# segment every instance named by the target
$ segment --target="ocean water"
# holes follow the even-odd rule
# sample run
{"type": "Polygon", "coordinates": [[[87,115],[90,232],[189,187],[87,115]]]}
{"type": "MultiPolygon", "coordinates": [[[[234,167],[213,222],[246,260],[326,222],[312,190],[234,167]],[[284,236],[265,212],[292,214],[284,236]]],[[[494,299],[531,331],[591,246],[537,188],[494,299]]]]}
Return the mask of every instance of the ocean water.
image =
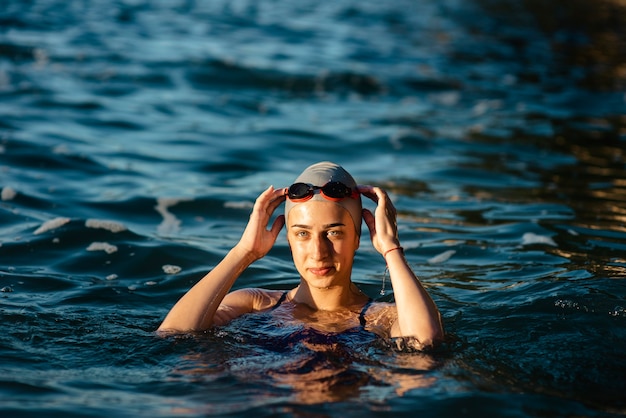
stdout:
{"type": "MultiPolygon", "coordinates": [[[[0,11],[0,415],[8,417],[271,416],[300,417],[402,416],[601,417],[626,416],[626,7],[621,1],[411,0],[318,2],[307,0],[113,1],[3,0],[0,11]],[[400,237],[411,264],[441,309],[447,332],[447,342],[435,352],[416,352],[395,343],[352,332],[332,337],[303,329],[276,329],[259,317],[244,318],[202,334],[163,338],[153,333],[171,306],[238,241],[256,196],[269,185],[286,186],[308,164],[327,159],[344,165],[360,183],[381,185],[389,191],[399,211],[400,237]]],[[[298,284],[283,232],[269,255],[252,266],[234,285],[286,289],[298,284]]],[[[380,296],[385,263],[365,238],[357,255],[353,279],[369,296],[392,301],[393,292],[380,296]]]]}

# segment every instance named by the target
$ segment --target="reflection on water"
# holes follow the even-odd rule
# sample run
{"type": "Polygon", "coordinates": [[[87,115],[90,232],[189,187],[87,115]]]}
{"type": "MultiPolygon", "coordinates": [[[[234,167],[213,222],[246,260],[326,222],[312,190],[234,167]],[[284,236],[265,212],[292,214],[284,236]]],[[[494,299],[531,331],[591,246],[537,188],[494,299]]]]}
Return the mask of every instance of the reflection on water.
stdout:
{"type": "Polygon", "coordinates": [[[236,320],[227,326],[195,337],[191,353],[184,356],[173,372],[174,375],[187,376],[197,382],[212,382],[225,379],[235,379],[243,384],[252,383],[265,387],[264,402],[269,403],[278,401],[305,405],[324,404],[330,402],[340,402],[358,398],[364,402],[383,403],[391,396],[400,396],[412,390],[427,387],[435,383],[436,377],[433,373],[440,365],[434,354],[409,350],[401,352],[384,339],[357,327],[340,333],[326,332],[303,326],[285,326],[266,315],[250,315],[236,320]]]}
{"type": "Polygon", "coordinates": [[[626,4],[619,0],[603,0],[591,2],[582,0],[563,2],[547,2],[539,0],[525,0],[524,4],[532,14],[540,28],[551,37],[551,43],[558,59],[562,60],[562,65],[569,66],[572,73],[580,72],[580,82],[582,87],[593,89],[618,91],[626,89],[626,4]]]}
{"type": "MultiPolygon", "coordinates": [[[[591,2],[583,0],[563,1],[528,0],[479,0],[477,2],[488,16],[504,23],[514,29],[510,31],[500,26],[485,26],[475,29],[482,31],[493,29],[504,29],[506,40],[520,49],[524,48],[528,41],[514,31],[522,22],[527,25],[538,27],[546,36],[553,55],[553,74],[575,82],[577,86],[594,90],[611,91],[626,91],[626,4],[620,0],[600,0],[591,2]]],[[[538,82],[544,81],[541,74],[529,72],[527,77],[538,82]]]]}

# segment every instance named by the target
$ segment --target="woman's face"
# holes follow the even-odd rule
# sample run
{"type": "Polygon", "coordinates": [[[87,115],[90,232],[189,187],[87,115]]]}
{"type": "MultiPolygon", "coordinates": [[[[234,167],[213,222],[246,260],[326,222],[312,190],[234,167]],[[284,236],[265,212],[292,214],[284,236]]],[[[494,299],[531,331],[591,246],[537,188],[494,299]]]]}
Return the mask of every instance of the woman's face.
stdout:
{"type": "Polygon", "coordinates": [[[301,276],[310,286],[318,288],[326,288],[336,285],[349,285],[353,262],[354,254],[359,245],[359,239],[352,219],[348,211],[335,203],[319,201],[311,201],[295,205],[288,214],[287,237],[290,246],[295,266],[301,276]]]}

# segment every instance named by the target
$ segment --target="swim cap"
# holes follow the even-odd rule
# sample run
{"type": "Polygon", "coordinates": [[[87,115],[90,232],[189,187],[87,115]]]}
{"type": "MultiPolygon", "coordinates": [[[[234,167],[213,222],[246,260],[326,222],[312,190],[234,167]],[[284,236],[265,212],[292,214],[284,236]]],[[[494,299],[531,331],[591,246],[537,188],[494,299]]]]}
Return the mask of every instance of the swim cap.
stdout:
{"type": "MultiPolygon", "coordinates": [[[[354,179],[343,167],[331,162],[321,162],[312,165],[305,169],[296,179],[294,183],[299,182],[321,187],[329,182],[334,181],[340,182],[354,190],[356,189],[357,185],[354,179]]],[[[361,235],[362,207],[361,198],[359,194],[357,198],[348,197],[332,203],[334,203],[343,207],[348,211],[354,223],[358,235],[361,235]]],[[[293,202],[287,198],[285,202],[285,219],[287,223],[289,211],[296,205],[304,202],[293,202]]],[[[331,202],[326,199],[317,191],[309,201],[322,201],[331,202]]]]}

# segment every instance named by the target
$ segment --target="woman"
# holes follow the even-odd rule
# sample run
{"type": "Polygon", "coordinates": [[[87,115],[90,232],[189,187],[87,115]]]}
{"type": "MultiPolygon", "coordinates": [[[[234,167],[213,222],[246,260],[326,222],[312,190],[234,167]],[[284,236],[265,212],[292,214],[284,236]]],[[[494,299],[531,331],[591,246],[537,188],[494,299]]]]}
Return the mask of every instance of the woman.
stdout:
{"type": "Polygon", "coordinates": [[[248,223],[240,240],[229,252],[222,261],[177,302],[160,326],[158,331],[202,331],[214,326],[224,325],[243,314],[268,311],[283,305],[283,314],[323,330],[342,331],[359,325],[368,326],[371,331],[390,337],[415,337],[422,348],[432,346],[443,340],[443,327],[440,314],[435,304],[408,265],[398,238],[395,209],[386,193],[378,187],[358,186],[350,174],[334,163],[322,162],[308,167],[288,189],[270,187],[257,198],[248,223]],[[265,256],[273,246],[281,229],[286,224],[287,238],[295,266],[300,275],[300,285],[288,292],[250,288],[230,292],[231,287],[243,271],[255,261],[265,256]],[[351,277],[354,255],[360,244],[361,220],[366,222],[374,248],[386,259],[396,304],[374,303],[352,283],[351,277]],[[362,208],[360,194],[378,203],[375,212],[362,208]],[[285,214],[277,217],[268,230],[271,215],[285,201],[285,214]]]}

